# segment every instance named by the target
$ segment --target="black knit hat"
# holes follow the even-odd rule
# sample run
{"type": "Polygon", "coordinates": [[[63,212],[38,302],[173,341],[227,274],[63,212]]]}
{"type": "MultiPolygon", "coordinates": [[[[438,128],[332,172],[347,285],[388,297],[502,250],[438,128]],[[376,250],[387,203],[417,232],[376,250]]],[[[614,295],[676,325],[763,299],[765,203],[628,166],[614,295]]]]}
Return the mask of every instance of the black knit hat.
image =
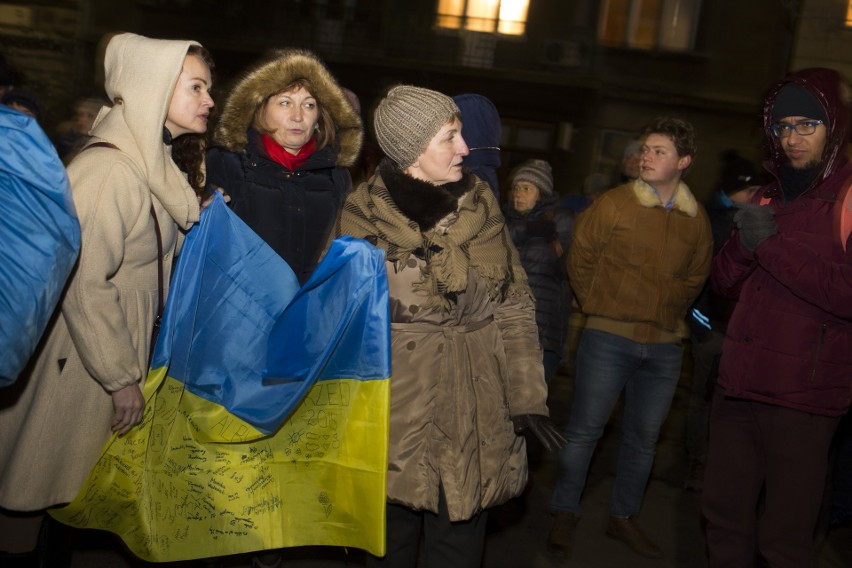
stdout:
{"type": "Polygon", "coordinates": [[[747,187],[759,184],[757,176],[756,168],[752,162],[743,157],[735,150],[729,150],[722,154],[722,160],[721,177],[719,189],[728,195],[735,193],[747,187]]]}
{"type": "Polygon", "coordinates": [[[30,111],[40,124],[43,119],[43,109],[41,105],[34,95],[28,91],[17,88],[8,92],[0,99],[0,103],[9,106],[15,103],[24,107],[30,111]]]}
{"type": "Polygon", "coordinates": [[[827,116],[823,107],[813,94],[807,89],[797,83],[790,82],[783,86],[778,93],[773,104],[772,111],[772,118],[773,122],[777,122],[782,119],[787,117],[796,116],[820,120],[827,125],[827,116]]]}
{"type": "Polygon", "coordinates": [[[16,84],[15,75],[13,71],[7,63],[5,58],[1,52],[0,54],[0,87],[4,87],[11,86],[16,84]]]}

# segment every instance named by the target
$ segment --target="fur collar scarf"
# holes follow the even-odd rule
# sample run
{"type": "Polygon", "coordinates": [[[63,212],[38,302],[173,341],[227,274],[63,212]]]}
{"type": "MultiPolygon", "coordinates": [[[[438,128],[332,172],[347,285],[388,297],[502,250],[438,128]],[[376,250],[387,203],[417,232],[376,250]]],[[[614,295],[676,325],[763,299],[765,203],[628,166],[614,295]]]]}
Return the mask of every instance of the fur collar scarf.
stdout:
{"type": "Polygon", "coordinates": [[[460,182],[437,187],[414,180],[393,166],[384,163],[368,182],[362,184],[347,197],[335,228],[336,236],[348,235],[367,240],[384,250],[388,261],[394,263],[406,263],[411,256],[422,258],[421,279],[413,288],[424,293],[423,307],[438,307],[450,311],[455,295],[467,290],[469,273],[473,272],[488,282],[492,299],[500,299],[517,294],[531,295],[516,251],[509,238],[499,206],[489,185],[472,175],[465,175],[460,182]],[[446,231],[421,228],[430,225],[434,227],[450,214],[454,216],[446,231]]]}
{"type": "MultiPolygon", "coordinates": [[[[698,203],[686,184],[680,181],[674,195],[674,203],[672,209],[677,210],[690,217],[696,217],[698,213],[698,203]]],[[[664,206],[656,191],[648,184],[640,179],[635,179],[632,185],[633,191],[642,206],[647,207],[660,207],[664,206]]]]}
{"type": "Polygon", "coordinates": [[[378,168],[387,188],[388,193],[403,215],[417,223],[421,231],[425,232],[431,230],[443,219],[457,210],[461,196],[473,189],[474,178],[466,169],[461,180],[438,186],[412,177],[404,173],[389,160],[383,160],[378,168]]]}

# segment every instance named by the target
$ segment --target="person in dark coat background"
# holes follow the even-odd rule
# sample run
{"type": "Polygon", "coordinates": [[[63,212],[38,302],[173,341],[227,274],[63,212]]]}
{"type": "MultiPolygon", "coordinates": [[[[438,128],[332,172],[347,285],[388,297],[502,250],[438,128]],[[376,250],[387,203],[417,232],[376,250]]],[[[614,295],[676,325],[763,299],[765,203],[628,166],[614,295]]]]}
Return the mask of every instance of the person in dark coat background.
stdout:
{"type": "Polygon", "coordinates": [[[504,213],[511,238],[519,252],[521,262],[528,276],[529,283],[536,301],[536,317],[543,354],[546,381],[550,381],[555,374],[560,362],[571,306],[564,255],[568,249],[574,222],[569,212],[558,206],[558,198],[553,191],[553,180],[551,166],[544,160],[532,159],[517,166],[510,176],[510,194],[504,208],[504,213]]]}
{"type": "Polygon", "coordinates": [[[461,113],[465,136],[469,149],[469,154],[464,157],[463,164],[477,176],[487,182],[499,200],[500,195],[497,170],[501,165],[499,144],[501,123],[498,111],[493,103],[483,95],[475,94],[461,94],[452,97],[461,113]]]}
{"type": "Polygon", "coordinates": [[[207,154],[208,188],[220,188],[231,197],[232,210],[245,222],[291,266],[301,284],[305,283],[317,265],[345,195],[351,190],[351,178],[347,167],[355,163],[363,140],[362,121],[346,94],[322,62],[313,53],[303,50],[276,50],[271,57],[248,71],[229,94],[214,136],[215,145],[207,154]]]}

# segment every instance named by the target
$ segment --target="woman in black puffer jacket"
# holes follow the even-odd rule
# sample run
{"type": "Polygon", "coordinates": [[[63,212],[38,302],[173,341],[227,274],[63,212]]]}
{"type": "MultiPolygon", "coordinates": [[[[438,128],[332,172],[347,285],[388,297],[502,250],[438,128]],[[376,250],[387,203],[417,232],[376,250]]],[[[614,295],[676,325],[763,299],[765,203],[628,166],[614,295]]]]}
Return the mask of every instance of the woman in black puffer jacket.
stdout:
{"type": "Polygon", "coordinates": [[[207,153],[208,189],[220,188],[231,197],[230,208],[290,265],[302,285],[316,267],[342,203],[352,186],[348,167],[354,163],[361,149],[363,130],[360,117],[331,73],[313,53],[298,49],[277,50],[266,60],[247,71],[231,90],[215,132],[214,145],[207,153]]]}
{"type": "Polygon", "coordinates": [[[527,273],[529,284],[536,300],[536,315],[545,371],[545,378],[549,382],[555,374],[560,362],[571,306],[564,254],[567,254],[573,227],[573,219],[568,211],[558,207],[558,199],[553,192],[553,180],[551,166],[544,160],[528,160],[514,169],[510,176],[510,191],[504,212],[511,237],[519,252],[522,265],[527,273]]]}

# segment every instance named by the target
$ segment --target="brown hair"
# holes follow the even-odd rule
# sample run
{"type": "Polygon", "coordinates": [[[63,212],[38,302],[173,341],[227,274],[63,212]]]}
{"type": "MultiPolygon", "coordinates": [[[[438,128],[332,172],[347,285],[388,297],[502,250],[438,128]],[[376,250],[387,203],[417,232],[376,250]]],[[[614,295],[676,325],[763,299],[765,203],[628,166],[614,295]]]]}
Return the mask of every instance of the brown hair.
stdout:
{"type": "Polygon", "coordinates": [[[672,142],[676,150],[679,157],[690,156],[694,157],[696,152],[695,135],[693,126],[688,122],[681,119],[669,117],[659,117],[643,129],[642,134],[642,139],[651,134],[659,134],[668,137],[672,142]]]}
{"type": "Polygon", "coordinates": [[[264,98],[256,108],[252,122],[252,127],[268,135],[276,131],[270,128],[265,119],[265,109],[270,99],[277,95],[294,91],[303,88],[307,91],[316,99],[318,108],[318,119],[317,124],[318,128],[313,135],[315,139],[317,150],[334,145],[336,141],[336,128],[332,116],[315,94],[310,80],[306,78],[299,78],[292,81],[281,89],[264,98]]]}
{"type": "MultiPolygon", "coordinates": [[[[204,193],[205,178],[203,166],[205,152],[207,146],[205,134],[185,134],[174,139],[172,145],[172,159],[181,171],[187,175],[188,182],[198,195],[204,193]]],[[[198,57],[209,67],[211,74],[216,66],[209,51],[202,46],[194,44],[190,46],[187,52],[187,56],[193,55],[198,57]]]]}

